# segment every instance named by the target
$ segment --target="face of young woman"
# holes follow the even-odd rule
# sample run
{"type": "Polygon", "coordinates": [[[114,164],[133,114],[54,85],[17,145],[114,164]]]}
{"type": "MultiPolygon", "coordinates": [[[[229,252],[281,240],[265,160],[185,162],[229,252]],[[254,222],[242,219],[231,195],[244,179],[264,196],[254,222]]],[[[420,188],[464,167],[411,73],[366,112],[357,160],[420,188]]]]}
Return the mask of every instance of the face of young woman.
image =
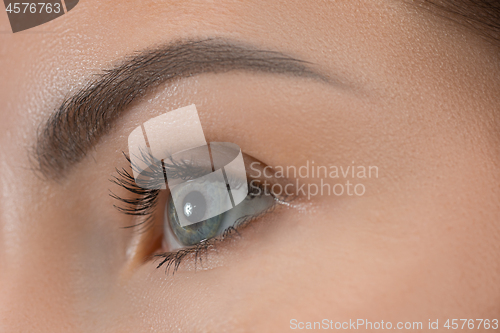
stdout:
{"type": "MultiPolygon", "coordinates": [[[[63,17],[24,32],[11,34],[6,13],[0,16],[0,115],[0,181],[2,196],[0,203],[0,331],[88,331],[275,332],[289,330],[295,323],[327,320],[334,323],[360,319],[376,322],[423,322],[461,318],[494,319],[500,312],[500,208],[499,139],[500,65],[497,48],[464,28],[402,1],[235,1],[213,2],[144,1],[108,2],[85,0],[63,17]],[[110,181],[123,169],[131,170],[127,158],[129,133],[149,119],[190,104],[196,106],[207,142],[230,142],[239,145],[247,160],[260,161],[246,170],[250,181],[268,165],[269,183],[289,182],[294,192],[289,202],[274,200],[272,209],[253,218],[229,238],[208,244],[204,250],[187,252],[182,261],[168,261],[157,269],[164,257],[151,258],[153,254],[176,253],[163,231],[172,225],[168,190],[160,191],[147,229],[127,228],[142,218],[118,211],[123,201],[111,197],[135,198],[128,190],[110,181]],[[70,163],[60,149],[38,151],[48,160],[62,161],[63,167],[38,170],[37,143],[50,115],[67,99],[85,89],[105,71],[126,63],[139,51],[163,49],[170,55],[173,47],[211,59],[201,67],[178,55],[172,59],[186,75],[162,81],[124,107],[80,158],[70,163]],[[208,45],[206,50],[192,51],[193,41],[208,45]],[[224,52],[221,62],[209,52],[224,52]],[[248,63],[236,66],[238,54],[248,63]]],[[[100,104],[92,104],[82,121],[104,124],[88,119],[100,104]]],[[[141,71],[142,77],[156,73],[141,71]]]]}

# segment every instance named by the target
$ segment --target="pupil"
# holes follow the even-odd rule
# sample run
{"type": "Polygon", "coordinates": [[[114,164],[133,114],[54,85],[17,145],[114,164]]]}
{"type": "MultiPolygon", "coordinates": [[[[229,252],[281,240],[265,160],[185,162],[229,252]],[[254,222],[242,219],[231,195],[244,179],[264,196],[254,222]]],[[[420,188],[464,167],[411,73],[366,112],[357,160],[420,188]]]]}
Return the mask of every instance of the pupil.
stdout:
{"type": "Polygon", "coordinates": [[[206,214],[207,204],[204,196],[198,191],[192,191],[186,195],[183,201],[183,212],[186,218],[189,222],[194,223],[199,222],[203,220],[206,214]]]}

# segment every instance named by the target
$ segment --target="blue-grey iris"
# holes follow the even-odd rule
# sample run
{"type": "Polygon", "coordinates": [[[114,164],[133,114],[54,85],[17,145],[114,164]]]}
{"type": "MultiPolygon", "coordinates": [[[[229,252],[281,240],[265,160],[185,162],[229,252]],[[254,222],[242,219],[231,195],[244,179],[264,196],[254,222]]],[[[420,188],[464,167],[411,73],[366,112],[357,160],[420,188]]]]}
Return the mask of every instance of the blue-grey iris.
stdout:
{"type": "MultiPolygon", "coordinates": [[[[224,213],[203,221],[183,227],[180,225],[178,216],[171,195],[168,200],[168,219],[172,229],[178,240],[183,245],[188,246],[196,244],[206,239],[210,239],[216,235],[220,227],[224,213]]],[[[191,206],[196,206],[191,203],[191,201],[195,201],[199,203],[196,193],[192,195],[187,195],[184,201],[184,209],[188,213],[182,212],[189,220],[191,206]]],[[[193,213],[196,214],[196,207],[195,207],[193,213]]]]}

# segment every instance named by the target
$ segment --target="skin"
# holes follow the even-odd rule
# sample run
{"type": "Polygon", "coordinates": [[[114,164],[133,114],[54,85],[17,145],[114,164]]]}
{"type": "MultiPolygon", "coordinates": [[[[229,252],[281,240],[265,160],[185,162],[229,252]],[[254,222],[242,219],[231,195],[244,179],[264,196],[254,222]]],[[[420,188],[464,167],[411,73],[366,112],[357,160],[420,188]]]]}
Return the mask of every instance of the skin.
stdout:
{"type": "MultiPolygon", "coordinates": [[[[0,243],[0,332],[277,332],[290,330],[291,318],[303,323],[326,319],[343,322],[360,318],[375,322],[422,321],[426,332],[429,319],[439,321],[441,331],[447,318],[500,319],[500,184],[499,161],[500,67],[498,48],[466,29],[401,1],[286,1],[162,2],[122,1],[118,6],[105,1],[87,0],[59,19],[22,33],[0,33],[0,160],[1,166],[0,243]],[[161,213],[152,232],[142,234],[123,228],[135,220],[116,211],[108,190],[127,195],[108,181],[118,168],[128,167],[121,153],[127,150],[127,135],[141,123],[161,113],[195,103],[208,141],[226,141],[238,144],[245,153],[271,166],[302,166],[308,161],[327,166],[378,166],[378,178],[350,180],[367,187],[364,196],[319,196],[297,199],[291,208],[282,207],[242,229],[241,236],[219,244],[195,271],[193,258],[187,258],[174,276],[154,267],[159,263],[146,258],[154,249],[149,245],[161,236],[161,213]],[[132,52],[187,37],[228,37],[266,49],[277,50],[310,62],[332,77],[339,78],[341,85],[321,83],[310,79],[243,72],[201,75],[164,85],[135,104],[90,153],[61,180],[44,179],[33,167],[29,152],[36,140],[36,130],[68,95],[88,82],[93,74],[110,67],[132,52]]],[[[10,31],[6,13],[1,12],[0,31],[10,31]]],[[[300,184],[319,184],[319,179],[300,178],[300,184]]],[[[328,184],[345,183],[345,179],[328,179],[328,184]]]]}

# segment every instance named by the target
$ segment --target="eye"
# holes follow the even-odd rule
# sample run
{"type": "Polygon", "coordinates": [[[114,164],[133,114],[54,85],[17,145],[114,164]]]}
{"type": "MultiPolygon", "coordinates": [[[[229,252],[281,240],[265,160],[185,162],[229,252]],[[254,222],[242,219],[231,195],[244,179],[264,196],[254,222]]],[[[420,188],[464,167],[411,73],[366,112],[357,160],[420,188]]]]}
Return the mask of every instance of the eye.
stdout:
{"type": "Polygon", "coordinates": [[[221,205],[224,189],[219,191],[215,190],[212,192],[206,191],[206,186],[192,186],[194,182],[187,182],[179,192],[183,206],[183,212],[177,211],[171,194],[169,197],[165,206],[164,219],[164,247],[171,251],[195,245],[199,243],[222,235],[229,230],[237,227],[243,222],[269,210],[276,204],[276,199],[271,195],[252,186],[253,189],[241,203],[223,213],[199,222],[182,227],[178,215],[182,214],[187,218],[196,214],[198,208],[202,211],[209,210],[204,207],[197,207],[202,203],[206,203],[206,205],[214,205],[213,210],[224,208],[219,206],[221,205]]]}
{"type": "MultiPolygon", "coordinates": [[[[222,182],[219,177],[210,177],[204,165],[185,162],[163,164],[163,171],[160,164],[156,162],[147,175],[151,180],[147,189],[137,184],[130,169],[119,170],[112,182],[126,189],[130,196],[122,197],[112,193],[113,197],[121,202],[115,207],[125,214],[135,216],[136,224],[129,226],[141,233],[153,230],[161,240],[147,252],[150,256],[162,259],[157,267],[165,266],[167,271],[172,267],[174,272],[189,254],[194,254],[193,258],[201,258],[200,252],[205,251],[216,242],[223,241],[233,234],[240,234],[240,230],[268,214],[272,214],[278,206],[293,207],[290,202],[297,197],[292,194],[285,193],[289,186],[293,189],[292,183],[276,173],[265,164],[243,153],[244,166],[247,173],[244,178],[231,168],[226,168],[222,182]],[[164,173],[178,175],[172,190],[168,187],[161,191],[159,180],[164,173]],[[234,189],[235,196],[228,199],[228,188],[234,189]],[[238,197],[239,189],[244,189],[245,197],[238,197]],[[278,189],[281,193],[274,193],[272,189],[278,189]],[[232,206],[233,201],[238,204],[232,206]]],[[[133,168],[133,164],[126,154],[129,165],[133,168]]],[[[292,189],[289,193],[295,193],[292,189]]]]}
{"type": "MultiPolygon", "coordinates": [[[[259,171],[256,179],[249,174],[244,155],[237,144],[229,142],[213,142],[207,143],[195,105],[191,104],[150,119],[134,129],[128,137],[130,171],[126,170],[118,171],[121,177],[115,178],[114,182],[130,191],[135,197],[125,199],[113,194],[111,195],[125,203],[125,207],[117,207],[124,213],[135,216],[142,221],[136,224],[146,230],[151,225],[155,231],[162,230],[161,245],[162,254],[149,248],[146,252],[155,256],[164,258],[158,266],[166,265],[167,269],[173,265],[175,271],[184,257],[195,252],[195,264],[200,251],[207,250],[209,246],[225,239],[236,232],[250,221],[267,213],[278,204],[286,202],[272,193],[274,179],[259,171]],[[266,175],[262,186],[258,179],[262,174],[266,175]],[[249,186],[254,180],[258,181],[257,186],[249,186]],[[164,196],[165,191],[169,197],[164,196]]],[[[254,160],[260,168],[267,167],[254,160]]],[[[156,241],[154,246],[159,247],[156,241]]]]}

